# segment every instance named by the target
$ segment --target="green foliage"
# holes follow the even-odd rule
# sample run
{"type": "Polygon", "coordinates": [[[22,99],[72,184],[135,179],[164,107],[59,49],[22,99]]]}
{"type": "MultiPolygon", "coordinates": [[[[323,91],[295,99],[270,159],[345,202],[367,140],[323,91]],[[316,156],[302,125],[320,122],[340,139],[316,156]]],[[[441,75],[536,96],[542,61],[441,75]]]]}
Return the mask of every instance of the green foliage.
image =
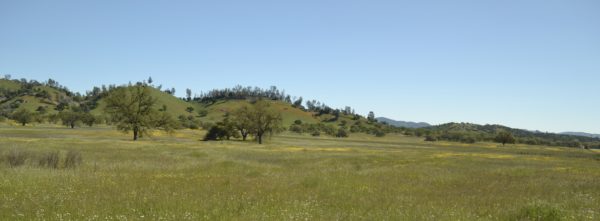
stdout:
{"type": "Polygon", "coordinates": [[[165,120],[164,115],[159,115],[155,109],[156,99],[152,97],[150,89],[145,85],[134,85],[136,86],[122,87],[118,88],[113,91],[110,96],[106,98],[106,106],[105,111],[110,115],[112,120],[116,125],[118,130],[126,132],[133,131],[133,141],[137,140],[139,136],[148,135],[148,131],[162,126],[166,131],[170,129],[171,124],[162,121],[165,120]]]}
{"type": "Polygon", "coordinates": [[[507,143],[512,144],[514,144],[516,141],[512,134],[508,131],[500,131],[497,135],[495,139],[496,142],[501,143],[504,145],[507,143]]]}
{"type": "Polygon", "coordinates": [[[201,122],[200,120],[196,118],[192,115],[184,116],[186,115],[180,115],[178,118],[180,125],[185,128],[194,129],[198,129],[200,128],[202,123],[201,122]]]}
{"type": "Polygon", "coordinates": [[[380,129],[376,130],[375,129],[374,135],[377,137],[383,137],[387,134],[382,130],[380,129]]]}
{"type": "Polygon", "coordinates": [[[64,125],[68,127],[73,128],[81,123],[83,115],[81,113],[70,110],[64,110],[59,113],[59,117],[64,125]]]}
{"type": "Polygon", "coordinates": [[[267,102],[261,99],[259,99],[250,107],[246,113],[247,118],[249,123],[249,131],[256,137],[259,144],[262,144],[263,140],[263,136],[266,134],[272,134],[278,132],[282,129],[282,118],[281,114],[276,111],[272,109],[270,103],[267,102]]]}
{"type": "Polygon", "coordinates": [[[86,125],[90,127],[92,127],[92,126],[100,121],[99,117],[95,116],[90,113],[82,113],[80,117],[81,121],[86,125]]]}
{"type": "Polygon", "coordinates": [[[342,128],[339,128],[336,134],[336,137],[340,138],[344,138],[348,137],[348,132],[345,128],[341,127],[342,128]]]}
{"type": "Polygon", "coordinates": [[[227,131],[227,129],[221,125],[214,125],[209,129],[204,138],[204,141],[218,140],[222,140],[227,139],[228,135],[229,135],[230,131],[227,131]]]}
{"type": "Polygon", "coordinates": [[[186,108],[186,110],[188,113],[192,113],[194,111],[194,107],[189,106],[189,107],[186,108]]]}
{"type": "Polygon", "coordinates": [[[437,140],[437,138],[435,136],[431,135],[427,135],[425,138],[425,141],[432,142],[438,141],[437,140]]]}
{"type": "Polygon", "coordinates": [[[208,115],[208,111],[205,109],[202,109],[198,110],[198,116],[201,117],[206,117],[208,115]]]}
{"type": "Polygon", "coordinates": [[[241,107],[232,112],[231,117],[231,123],[232,127],[238,131],[241,136],[243,141],[247,140],[248,133],[249,135],[252,131],[253,125],[252,119],[253,121],[252,115],[251,117],[252,111],[247,105],[245,105],[241,107]]]}
{"type": "Polygon", "coordinates": [[[24,126],[29,123],[31,123],[34,119],[34,114],[30,111],[28,109],[24,109],[24,108],[18,110],[12,114],[11,118],[24,126]]]}

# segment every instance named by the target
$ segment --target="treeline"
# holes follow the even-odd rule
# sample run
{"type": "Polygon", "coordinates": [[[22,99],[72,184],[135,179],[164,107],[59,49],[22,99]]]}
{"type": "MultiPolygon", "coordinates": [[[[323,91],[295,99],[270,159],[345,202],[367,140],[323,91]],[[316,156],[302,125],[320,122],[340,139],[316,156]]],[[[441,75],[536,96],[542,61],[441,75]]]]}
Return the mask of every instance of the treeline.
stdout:
{"type": "MultiPolygon", "coordinates": [[[[291,104],[299,100],[301,104],[302,97],[293,99],[290,95],[286,94],[284,90],[279,90],[276,86],[272,86],[268,89],[264,89],[257,87],[245,87],[238,85],[233,88],[218,89],[214,89],[206,93],[202,92],[191,100],[204,103],[213,103],[219,100],[235,100],[254,99],[261,98],[265,99],[283,101],[291,104]]],[[[190,96],[188,92],[188,97],[190,96]]]]}
{"type": "Polygon", "coordinates": [[[514,143],[534,145],[559,146],[578,148],[589,148],[600,149],[600,139],[596,138],[550,133],[545,133],[537,131],[530,131],[511,128],[499,125],[481,125],[466,123],[450,123],[426,128],[411,129],[409,128],[401,128],[401,133],[411,136],[423,137],[428,141],[434,141],[441,140],[467,143],[484,142],[499,142],[499,134],[508,133],[514,138],[514,143]]]}

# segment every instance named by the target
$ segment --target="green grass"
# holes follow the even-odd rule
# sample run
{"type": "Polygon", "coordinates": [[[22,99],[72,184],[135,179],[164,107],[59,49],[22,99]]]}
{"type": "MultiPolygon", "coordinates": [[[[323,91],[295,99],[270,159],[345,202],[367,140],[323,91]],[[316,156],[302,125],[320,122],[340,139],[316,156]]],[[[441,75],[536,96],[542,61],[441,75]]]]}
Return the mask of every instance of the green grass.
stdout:
{"type": "Polygon", "coordinates": [[[75,169],[51,169],[38,167],[33,157],[26,161],[25,166],[10,168],[3,157],[0,161],[0,220],[283,220],[600,220],[600,153],[587,150],[520,145],[503,147],[492,143],[464,144],[440,142],[427,143],[418,138],[390,134],[383,138],[354,134],[348,139],[283,134],[272,138],[266,145],[236,141],[201,142],[203,131],[183,130],[170,135],[157,134],[137,142],[129,141],[131,137],[107,127],[69,129],[45,125],[22,127],[0,125],[0,152],[2,156],[13,150],[27,151],[32,157],[57,150],[63,157],[70,149],[82,152],[83,164],[75,169]]]}
{"type": "MultiPolygon", "coordinates": [[[[186,111],[186,108],[191,106],[195,109],[192,113],[193,115],[197,115],[197,111],[199,107],[199,105],[195,103],[189,103],[169,94],[163,92],[151,87],[151,96],[157,100],[155,108],[160,109],[164,105],[168,106],[167,112],[175,118],[181,115],[187,116],[187,115],[191,114],[186,111]]],[[[98,107],[91,111],[92,114],[99,115],[104,115],[104,109],[106,105],[103,98],[98,101],[98,107]]]]}
{"type": "Polygon", "coordinates": [[[21,88],[21,84],[13,81],[12,80],[0,79],[0,88],[9,89],[7,90],[15,91],[20,89],[21,88]]]}

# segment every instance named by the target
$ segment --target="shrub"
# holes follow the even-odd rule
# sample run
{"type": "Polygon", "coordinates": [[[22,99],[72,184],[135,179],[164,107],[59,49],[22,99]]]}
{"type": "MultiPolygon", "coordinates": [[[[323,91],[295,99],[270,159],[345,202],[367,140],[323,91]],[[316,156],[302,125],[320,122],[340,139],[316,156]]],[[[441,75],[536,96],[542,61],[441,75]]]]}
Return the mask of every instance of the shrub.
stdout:
{"type": "Polygon", "coordinates": [[[201,117],[206,117],[208,115],[208,111],[205,109],[202,109],[198,110],[198,116],[201,117]]]}
{"type": "Polygon", "coordinates": [[[382,130],[376,130],[374,133],[376,137],[383,137],[387,134],[382,130]]]}
{"type": "Polygon", "coordinates": [[[476,142],[476,139],[472,137],[462,137],[460,140],[460,142],[465,143],[472,144],[476,142]]]}
{"type": "Polygon", "coordinates": [[[16,149],[10,150],[6,158],[8,163],[10,167],[16,167],[20,166],[24,164],[29,155],[28,153],[22,150],[16,149]]]}
{"type": "Polygon", "coordinates": [[[57,169],[59,165],[60,159],[59,152],[57,151],[51,151],[40,156],[40,157],[38,160],[38,166],[43,167],[51,168],[53,169],[57,169]]]}
{"type": "Polygon", "coordinates": [[[318,130],[316,130],[312,132],[311,135],[316,137],[320,136],[320,131],[318,130]]]}
{"type": "Polygon", "coordinates": [[[348,133],[344,128],[340,128],[340,130],[339,128],[336,134],[336,137],[343,138],[348,137],[348,133]]]}
{"type": "Polygon", "coordinates": [[[438,141],[437,140],[437,138],[433,136],[429,135],[427,135],[425,139],[425,141],[432,142],[438,141]]]}
{"type": "Polygon", "coordinates": [[[296,124],[293,124],[295,125],[291,125],[289,129],[292,132],[299,133],[303,133],[303,129],[300,125],[296,124]]]}
{"type": "Polygon", "coordinates": [[[300,120],[295,120],[294,123],[296,125],[301,125],[302,123],[302,121],[300,120]]]}
{"type": "Polygon", "coordinates": [[[79,151],[71,150],[69,152],[68,150],[65,160],[65,168],[75,168],[81,165],[82,161],[83,161],[82,158],[81,154],[79,151]]]}
{"type": "Polygon", "coordinates": [[[221,140],[226,137],[228,132],[222,127],[218,125],[214,125],[216,126],[211,127],[207,133],[204,138],[204,141],[217,140],[221,140]]]}

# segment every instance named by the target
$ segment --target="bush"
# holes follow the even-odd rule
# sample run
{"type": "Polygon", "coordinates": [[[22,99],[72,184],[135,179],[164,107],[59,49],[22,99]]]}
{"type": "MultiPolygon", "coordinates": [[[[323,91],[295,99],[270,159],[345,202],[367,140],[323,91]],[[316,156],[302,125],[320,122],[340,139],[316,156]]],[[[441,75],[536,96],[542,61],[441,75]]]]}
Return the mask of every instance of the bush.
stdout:
{"type": "Polygon", "coordinates": [[[82,158],[81,154],[79,151],[71,150],[69,152],[68,150],[65,160],[65,168],[75,168],[81,165],[82,161],[83,161],[82,158]]]}
{"type": "Polygon", "coordinates": [[[317,137],[321,135],[319,130],[316,130],[312,132],[311,135],[317,137]]]}
{"type": "Polygon", "coordinates": [[[29,157],[29,154],[26,152],[22,150],[16,149],[10,150],[6,158],[8,163],[10,167],[17,167],[23,165],[28,157],[29,157]]]}
{"type": "Polygon", "coordinates": [[[472,137],[462,137],[460,140],[460,142],[465,143],[472,144],[476,142],[476,139],[472,137]]]}
{"type": "Polygon", "coordinates": [[[429,135],[427,135],[425,139],[425,141],[432,142],[438,141],[437,140],[437,138],[433,136],[429,135]]]}
{"type": "Polygon", "coordinates": [[[348,133],[345,129],[341,128],[340,128],[336,134],[336,137],[343,138],[348,137],[348,133]]]}
{"type": "Polygon", "coordinates": [[[38,166],[43,167],[51,168],[53,169],[57,169],[59,166],[60,159],[59,152],[57,151],[52,151],[45,154],[41,155],[38,161],[38,166]]]}
{"type": "Polygon", "coordinates": [[[208,111],[204,109],[200,109],[199,111],[198,109],[198,116],[201,117],[206,117],[208,115],[208,111]]]}
{"type": "Polygon", "coordinates": [[[291,125],[289,129],[292,132],[299,133],[303,133],[303,129],[300,125],[296,124],[293,124],[295,125],[291,125]]]}
{"type": "Polygon", "coordinates": [[[204,141],[217,140],[221,140],[227,136],[227,131],[223,128],[220,126],[216,125],[212,127],[211,127],[207,133],[204,138],[204,141]]]}
{"type": "Polygon", "coordinates": [[[376,137],[384,137],[386,134],[384,131],[380,130],[376,130],[374,133],[376,137]]]}

